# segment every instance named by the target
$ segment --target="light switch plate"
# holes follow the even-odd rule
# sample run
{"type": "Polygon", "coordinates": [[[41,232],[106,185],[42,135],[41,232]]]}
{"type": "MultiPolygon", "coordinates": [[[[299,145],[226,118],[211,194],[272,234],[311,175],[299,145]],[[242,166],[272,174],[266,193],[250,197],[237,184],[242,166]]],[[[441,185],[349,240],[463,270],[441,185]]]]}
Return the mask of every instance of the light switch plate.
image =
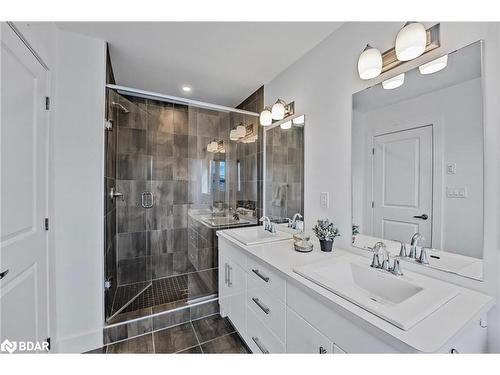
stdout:
{"type": "Polygon", "coordinates": [[[447,174],[456,174],[456,167],[457,169],[456,163],[447,163],[446,170],[447,174]]]}
{"type": "Polygon", "coordinates": [[[329,208],[329,193],[327,192],[321,192],[320,195],[320,206],[323,208],[329,208]]]}

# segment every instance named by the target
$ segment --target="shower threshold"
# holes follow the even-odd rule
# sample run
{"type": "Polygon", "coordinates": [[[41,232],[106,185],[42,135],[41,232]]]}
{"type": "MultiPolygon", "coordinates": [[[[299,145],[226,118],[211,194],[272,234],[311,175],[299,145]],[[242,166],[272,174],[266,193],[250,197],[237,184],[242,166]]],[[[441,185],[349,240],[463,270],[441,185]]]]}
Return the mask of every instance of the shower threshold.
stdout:
{"type": "Polygon", "coordinates": [[[195,304],[201,303],[217,297],[217,269],[203,271],[167,277],[153,280],[148,283],[138,283],[119,286],[116,291],[112,314],[106,321],[107,325],[111,325],[164,312],[191,306],[195,304]]]}

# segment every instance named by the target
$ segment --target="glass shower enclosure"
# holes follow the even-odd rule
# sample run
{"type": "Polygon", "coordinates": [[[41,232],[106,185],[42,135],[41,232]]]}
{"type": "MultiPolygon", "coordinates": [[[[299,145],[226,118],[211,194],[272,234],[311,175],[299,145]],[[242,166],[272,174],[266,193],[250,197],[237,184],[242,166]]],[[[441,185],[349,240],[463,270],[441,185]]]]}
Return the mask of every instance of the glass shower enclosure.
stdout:
{"type": "Polygon", "coordinates": [[[238,155],[247,143],[230,139],[230,131],[237,126],[235,122],[256,124],[257,117],[191,106],[181,103],[134,96],[108,88],[107,105],[111,128],[106,131],[105,199],[106,203],[105,220],[106,245],[105,254],[105,291],[106,324],[114,324],[141,317],[203,303],[216,303],[218,288],[217,284],[218,260],[216,231],[227,227],[256,224],[255,211],[244,207],[239,195],[242,188],[241,159],[238,155]]]}

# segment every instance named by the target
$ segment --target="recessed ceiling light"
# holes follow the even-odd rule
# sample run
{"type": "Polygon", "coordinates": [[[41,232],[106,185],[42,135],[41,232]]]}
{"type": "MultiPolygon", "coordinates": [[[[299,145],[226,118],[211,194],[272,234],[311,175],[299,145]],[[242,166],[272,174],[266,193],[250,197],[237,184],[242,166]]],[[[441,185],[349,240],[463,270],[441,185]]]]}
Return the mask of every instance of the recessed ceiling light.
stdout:
{"type": "Polygon", "coordinates": [[[186,85],[182,86],[182,90],[185,92],[191,92],[192,90],[193,89],[189,86],[186,85]]]}

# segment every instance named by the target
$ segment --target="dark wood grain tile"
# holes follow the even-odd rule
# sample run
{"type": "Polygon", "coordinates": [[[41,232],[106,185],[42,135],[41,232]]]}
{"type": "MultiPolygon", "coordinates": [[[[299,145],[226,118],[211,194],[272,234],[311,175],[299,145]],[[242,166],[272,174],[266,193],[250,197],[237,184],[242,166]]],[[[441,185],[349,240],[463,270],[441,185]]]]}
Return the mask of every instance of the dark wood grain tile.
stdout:
{"type": "Polygon", "coordinates": [[[213,315],[205,318],[193,321],[192,323],[198,337],[201,343],[212,340],[216,338],[236,331],[227,318],[223,318],[219,315],[213,315]]]}
{"type": "Polygon", "coordinates": [[[200,345],[198,345],[191,348],[184,350],[181,351],[176,354],[202,354],[202,350],[200,345]]]}
{"type": "Polygon", "coordinates": [[[236,332],[228,335],[222,336],[215,339],[207,342],[201,345],[202,347],[203,353],[210,354],[247,354],[251,352],[236,332]]]}
{"type": "Polygon", "coordinates": [[[140,336],[135,338],[119,342],[108,346],[107,353],[110,354],[119,354],[136,353],[138,354],[153,353],[153,337],[151,333],[146,335],[140,336]]]}
{"type": "Polygon", "coordinates": [[[198,341],[192,326],[190,323],[186,323],[177,326],[159,331],[153,332],[156,353],[175,353],[191,347],[197,345],[198,341]]]}

